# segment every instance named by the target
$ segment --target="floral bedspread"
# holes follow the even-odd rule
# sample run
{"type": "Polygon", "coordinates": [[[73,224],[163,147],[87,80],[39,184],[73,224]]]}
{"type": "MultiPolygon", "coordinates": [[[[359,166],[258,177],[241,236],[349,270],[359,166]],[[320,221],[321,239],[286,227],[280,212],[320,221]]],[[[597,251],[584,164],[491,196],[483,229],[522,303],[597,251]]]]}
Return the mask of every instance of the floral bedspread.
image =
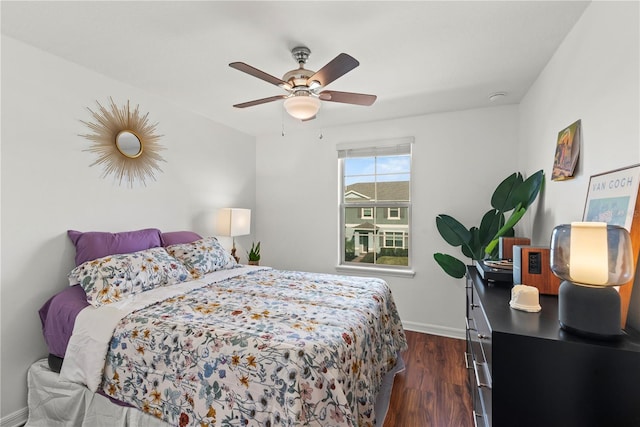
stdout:
{"type": "Polygon", "coordinates": [[[102,386],[103,392],[177,426],[375,426],[374,403],[384,375],[395,365],[398,352],[406,349],[406,340],[390,290],[383,280],[377,279],[274,270],[261,270],[208,285],[135,312],[122,319],[115,330],[107,357],[102,386]]]}

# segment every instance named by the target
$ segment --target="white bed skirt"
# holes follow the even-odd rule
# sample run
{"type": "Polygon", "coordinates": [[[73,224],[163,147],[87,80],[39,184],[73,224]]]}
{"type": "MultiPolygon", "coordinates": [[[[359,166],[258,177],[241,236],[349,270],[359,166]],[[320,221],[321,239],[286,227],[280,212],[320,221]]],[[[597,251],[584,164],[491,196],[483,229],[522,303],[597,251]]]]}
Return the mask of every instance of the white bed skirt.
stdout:
{"type": "MultiPolygon", "coordinates": [[[[25,427],[78,427],[82,426],[101,427],[169,427],[170,425],[136,408],[120,406],[115,404],[104,396],[93,392],[81,384],[60,380],[59,374],[50,370],[46,359],[41,359],[33,364],[28,371],[28,400],[29,416],[25,427]]],[[[377,426],[382,427],[387,411],[395,375],[405,369],[403,361],[399,356],[397,366],[385,376],[384,382],[376,402],[377,426]]]]}
{"type": "Polygon", "coordinates": [[[78,426],[112,427],[123,426],[158,427],[168,427],[168,424],[135,408],[116,405],[103,395],[92,392],[83,385],[65,381],[59,379],[59,374],[50,370],[46,359],[41,359],[33,364],[28,371],[28,398],[29,416],[25,427],[65,427],[78,426]]]}

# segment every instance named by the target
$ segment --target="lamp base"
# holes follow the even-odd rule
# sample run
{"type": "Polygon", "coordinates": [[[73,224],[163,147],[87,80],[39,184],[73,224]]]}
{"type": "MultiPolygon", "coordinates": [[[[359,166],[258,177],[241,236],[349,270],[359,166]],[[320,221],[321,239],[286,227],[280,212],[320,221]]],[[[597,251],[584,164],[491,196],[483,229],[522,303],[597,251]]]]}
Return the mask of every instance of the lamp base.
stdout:
{"type": "Polygon", "coordinates": [[[559,318],[561,328],[569,333],[593,339],[608,340],[620,339],[623,335],[621,328],[621,309],[619,293],[612,287],[589,287],[577,285],[564,280],[560,286],[558,296],[559,318]]]}
{"type": "Polygon", "coordinates": [[[231,250],[231,255],[235,260],[238,264],[240,261],[239,256],[236,256],[236,250],[235,245],[234,245],[231,250]]]}

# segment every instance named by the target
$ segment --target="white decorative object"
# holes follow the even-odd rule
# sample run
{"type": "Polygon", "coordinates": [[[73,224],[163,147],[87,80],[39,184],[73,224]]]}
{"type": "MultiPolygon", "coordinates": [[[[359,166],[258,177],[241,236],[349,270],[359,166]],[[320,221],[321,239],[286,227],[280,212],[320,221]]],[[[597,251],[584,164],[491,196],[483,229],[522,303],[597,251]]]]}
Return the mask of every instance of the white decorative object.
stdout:
{"type": "Polygon", "coordinates": [[[525,285],[516,285],[512,288],[511,295],[510,307],[519,310],[530,312],[538,312],[542,309],[539,303],[539,291],[536,287],[525,285]]]}

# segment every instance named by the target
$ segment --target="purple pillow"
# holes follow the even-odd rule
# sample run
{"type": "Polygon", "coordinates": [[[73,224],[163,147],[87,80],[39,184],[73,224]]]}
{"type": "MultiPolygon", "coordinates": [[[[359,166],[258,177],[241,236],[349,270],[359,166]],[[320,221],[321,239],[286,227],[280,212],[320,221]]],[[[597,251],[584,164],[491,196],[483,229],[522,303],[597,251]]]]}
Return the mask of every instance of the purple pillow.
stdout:
{"type": "Polygon", "coordinates": [[[63,290],[52,297],[40,308],[39,313],[42,326],[43,335],[50,354],[64,358],[67,346],[75,324],[75,319],[79,312],[89,305],[86,294],[81,286],[73,286],[63,290]]]}
{"type": "Polygon", "coordinates": [[[162,246],[165,247],[177,244],[182,244],[191,243],[198,240],[203,239],[200,235],[194,232],[188,231],[176,231],[174,232],[169,232],[161,233],[162,246]]]}
{"type": "Polygon", "coordinates": [[[76,254],[75,258],[76,266],[83,264],[84,262],[116,254],[125,254],[162,246],[160,229],[150,228],[139,230],[115,233],[105,232],[81,232],[73,230],[68,230],[68,235],[76,249],[76,254]]]}

